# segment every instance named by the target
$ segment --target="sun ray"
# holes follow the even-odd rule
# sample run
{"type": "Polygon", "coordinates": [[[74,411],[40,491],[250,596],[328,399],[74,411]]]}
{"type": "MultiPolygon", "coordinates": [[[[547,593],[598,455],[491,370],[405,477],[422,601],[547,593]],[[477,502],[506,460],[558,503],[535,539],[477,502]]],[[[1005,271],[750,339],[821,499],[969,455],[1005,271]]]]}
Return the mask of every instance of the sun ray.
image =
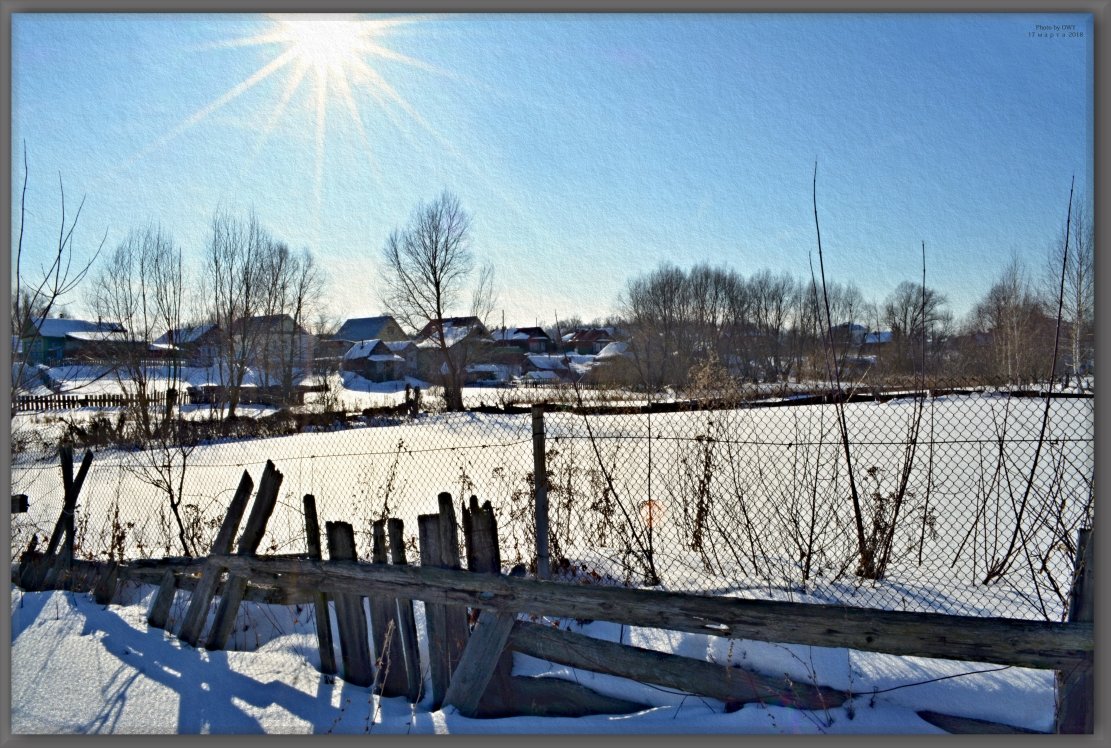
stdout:
{"type": "Polygon", "coordinates": [[[143,148],[111,173],[129,168],[153,150],[164,146],[191,128],[198,124],[210,115],[275,73],[296,58],[287,51],[226,92],[221,96],[206,106],[201,108],[164,135],[143,148]]]}
{"type": "Polygon", "coordinates": [[[373,172],[376,181],[381,187],[383,182],[380,166],[373,156],[373,147],[363,124],[362,117],[346,77],[340,77],[337,82],[342,97],[354,122],[363,144],[366,150],[365,154],[368,163],[373,172]]]}
{"type": "Polygon", "coordinates": [[[287,82],[284,88],[283,93],[267,121],[265,128],[260,133],[253,148],[256,155],[268,140],[271,133],[277,125],[309,69],[306,63],[300,61],[293,75],[287,82]]]}

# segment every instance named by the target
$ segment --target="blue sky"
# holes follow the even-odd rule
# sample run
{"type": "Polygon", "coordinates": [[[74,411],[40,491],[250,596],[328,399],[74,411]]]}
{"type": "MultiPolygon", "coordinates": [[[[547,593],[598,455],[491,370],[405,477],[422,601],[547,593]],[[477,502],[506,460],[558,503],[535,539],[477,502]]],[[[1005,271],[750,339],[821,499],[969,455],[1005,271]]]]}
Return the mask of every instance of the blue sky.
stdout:
{"type": "MultiPolygon", "coordinates": [[[[58,173],[64,180],[69,211],[87,196],[75,241],[80,255],[93,250],[106,231],[109,250],[132,228],[158,221],[191,254],[203,249],[214,209],[253,210],[276,238],[311,249],[332,277],[331,307],[340,319],[380,313],[375,277],[382,245],[392,229],[405,223],[417,203],[450,189],[473,215],[473,247],[496,266],[506,322],[524,325],[576,314],[586,319],[612,313],[626,280],[667,260],[684,268],[700,262],[729,266],[747,276],[766,267],[808,278],[808,256],[816,249],[811,196],[814,162],[818,161],[819,214],[828,277],[854,281],[877,303],[901,281],[920,279],[921,241],[927,242],[927,282],[947,294],[958,315],[972,305],[1013,255],[1037,272],[1063,224],[1071,177],[1089,197],[1093,178],[1093,29],[1089,15],[965,14],[491,15],[359,16],[359,20],[393,21],[376,29],[371,50],[334,38],[323,49],[285,38],[245,44],[275,30],[276,20],[263,15],[17,14],[13,15],[13,194],[18,201],[24,142],[31,170],[24,243],[26,253],[56,242],[59,212],[58,173]],[[1039,36],[1044,27],[1072,24],[1083,36],[1039,36]],[[323,89],[312,63],[335,66],[323,89]],[[295,89],[290,85],[301,62],[309,71],[295,89]],[[268,76],[256,75],[277,61],[289,61],[268,76]],[[349,97],[337,85],[339,68],[348,82],[349,97]]],[[[13,243],[20,219],[14,203],[13,243]]]]}

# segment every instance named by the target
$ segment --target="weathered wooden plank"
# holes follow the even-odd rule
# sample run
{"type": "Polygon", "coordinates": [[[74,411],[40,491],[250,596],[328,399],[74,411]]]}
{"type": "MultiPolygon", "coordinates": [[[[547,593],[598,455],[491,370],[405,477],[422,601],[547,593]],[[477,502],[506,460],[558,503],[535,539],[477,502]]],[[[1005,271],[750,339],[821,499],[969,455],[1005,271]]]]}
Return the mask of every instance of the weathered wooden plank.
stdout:
{"type": "MultiPolygon", "coordinates": [[[[371,618],[372,641],[380,694],[389,697],[407,694],[407,681],[398,629],[398,617],[396,599],[390,595],[377,594],[369,598],[371,618]]],[[[372,524],[372,562],[382,564],[387,563],[388,557],[386,535],[386,519],[379,519],[372,524]]]]}
{"type": "Polygon", "coordinates": [[[479,702],[492,678],[497,664],[508,640],[516,618],[516,613],[486,610],[481,613],[452,677],[444,698],[444,704],[453,706],[464,716],[476,716],[479,702]]]}
{"type": "MultiPolygon", "coordinates": [[[[458,570],[462,568],[455,508],[451,494],[446,492],[438,494],[441,568],[458,570]]],[[[457,666],[470,635],[467,606],[449,606],[445,610],[445,624],[444,631],[447,655],[447,677],[449,683],[452,674],[457,666]]]]}
{"type": "MultiPolygon", "coordinates": [[[[335,593],[335,603],[342,661],[344,666],[343,676],[346,681],[356,685],[368,687],[374,683],[374,672],[368,635],[368,630],[362,595],[356,592],[335,593]]],[[[326,531],[330,558],[334,561],[354,561],[356,557],[353,527],[348,523],[340,522],[326,522],[326,531]]]]}
{"type": "MultiPolygon", "coordinates": [[[[447,649],[446,618],[446,606],[440,602],[424,599],[424,603],[430,676],[430,690],[433,710],[438,709],[442,704],[450,678],[450,660],[447,649]]],[[[440,547],[440,519],[438,514],[418,515],[418,529],[421,569],[438,567],[442,562],[440,547]]]]}
{"type": "Polygon", "coordinates": [[[332,564],[292,559],[253,559],[226,557],[220,561],[248,573],[296,574],[303,585],[333,591],[383,591],[405,598],[499,610],[600,620],[731,638],[837,647],[893,654],[1001,664],[1048,669],[1067,669],[1094,651],[1093,624],[983,618],[721,597],[708,597],[670,592],[568,584],[503,576],[473,574],[434,568],[342,563],[332,564]]]}
{"type": "MultiPolygon", "coordinates": [[[[1090,655],[1082,661],[1070,668],[1058,671],[1056,675],[1058,699],[1055,721],[1055,732],[1059,734],[1093,734],[1094,728],[1094,656],[1090,655]]],[[[1094,602],[1095,594],[1093,545],[1091,528],[1081,528],[1077,534],[1077,545],[1068,616],[1070,622],[1094,623],[1094,602]]]]}
{"type": "Polygon", "coordinates": [[[165,570],[159,588],[156,594],[147,618],[148,625],[154,628],[165,629],[171,607],[175,596],[176,586],[175,573],[170,570],[165,570]]]}
{"type": "MultiPolygon", "coordinates": [[[[496,575],[501,573],[501,562],[496,517],[489,499],[480,507],[476,496],[471,495],[468,506],[464,505],[462,511],[465,544],[469,571],[496,575]]],[[[485,692],[479,693],[483,701],[473,711],[480,713],[494,702],[509,703],[512,697],[510,681],[513,664],[513,656],[510,650],[504,649],[497,654],[493,672],[485,686],[485,692]]]]}
{"type": "MultiPolygon", "coordinates": [[[[394,597],[398,618],[397,628],[406,678],[406,686],[405,697],[412,703],[416,703],[420,698],[423,688],[423,674],[420,667],[419,648],[412,600],[394,597]]],[[[404,528],[402,519],[390,518],[387,522],[387,531],[391,564],[407,565],[403,533],[404,528]]]]}
{"type": "Polygon", "coordinates": [[[728,667],[662,652],[597,639],[581,634],[519,620],[508,639],[510,648],[531,656],[574,667],[676,689],[690,693],[740,703],[760,702],[802,709],[821,709],[839,706],[847,700],[849,695],[827,687],[790,681],[783,677],[771,677],[735,667],[728,667]]]}
{"type": "MultiPolygon", "coordinates": [[[[319,653],[321,664],[321,672],[327,675],[335,675],[337,671],[331,627],[328,598],[324,592],[316,592],[313,597],[314,617],[317,632],[319,653]]],[[[303,498],[306,527],[307,549],[309,557],[315,560],[322,559],[319,522],[316,507],[315,497],[307,493],[303,498]]]]}
{"type": "Polygon", "coordinates": [[[521,715],[548,717],[578,717],[602,714],[618,715],[635,713],[650,708],[649,705],[604,695],[578,683],[554,677],[539,677],[513,676],[510,683],[510,698],[507,702],[488,705],[485,701],[479,705],[478,716],[486,718],[497,718],[521,715]]]}
{"type": "Polygon", "coordinates": [[[928,710],[917,711],[917,715],[925,721],[951,734],[1049,734],[1005,724],[971,718],[948,715],[928,710]]]}
{"type": "MultiPolygon", "coordinates": [[[[284,475],[268,459],[258,490],[245,526],[237,546],[237,555],[246,556],[254,554],[262,539],[266,525],[273,511],[284,475]]],[[[206,649],[219,650],[224,648],[233,629],[236,615],[243,598],[248,580],[246,576],[229,574],[210,632],[206,640],[206,649]]]]}
{"type": "MultiPolygon", "coordinates": [[[[196,647],[200,639],[217,586],[223,573],[223,567],[216,562],[206,561],[200,578],[191,595],[189,604],[179,632],[179,638],[191,646],[196,647]]],[[[212,555],[225,555],[229,553],[253,487],[253,481],[245,470],[210,551],[212,555]]]]}
{"type": "Polygon", "coordinates": [[[114,598],[119,584],[120,568],[118,562],[109,562],[106,568],[97,570],[96,581],[94,589],[94,598],[98,605],[110,605],[114,598]]]}

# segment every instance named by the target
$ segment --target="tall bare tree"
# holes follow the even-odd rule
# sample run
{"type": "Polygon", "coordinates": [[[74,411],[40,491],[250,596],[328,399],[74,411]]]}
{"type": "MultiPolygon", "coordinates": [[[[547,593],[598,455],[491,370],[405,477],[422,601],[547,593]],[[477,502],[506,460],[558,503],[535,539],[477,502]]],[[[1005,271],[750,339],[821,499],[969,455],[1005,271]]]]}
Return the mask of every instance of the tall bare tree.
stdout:
{"type": "Polygon", "coordinates": [[[107,231],[90,259],[86,263],[75,262],[73,237],[84,203],[83,197],[72,220],[67,219],[64,186],[59,174],[60,215],[59,230],[56,244],[47,255],[48,262],[33,269],[26,267],[24,257],[24,243],[26,223],[26,196],[29,179],[26,151],[24,148],[24,179],[21,193],[19,230],[12,275],[12,296],[10,330],[13,341],[19,340],[22,353],[13,361],[10,405],[13,418],[16,411],[16,394],[25,385],[27,354],[40,338],[38,325],[52,312],[56,312],[64,299],[75,291],[89,272],[103,247],[107,231]]]}
{"type": "Polygon", "coordinates": [[[273,241],[252,212],[245,220],[219,209],[213,216],[208,246],[204,262],[205,297],[207,302],[207,318],[220,328],[220,351],[216,362],[221,382],[227,393],[227,420],[234,420],[241,395],[241,389],[260,348],[261,326],[252,323],[252,318],[262,314],[266,303],[266,278],[264,274],[264,262],[273,241]]]}
{"type": "Polygon", "coordinates": [[[1062,307],[1062,320],[1065,324],[1065,343],[1068,349],[1068,371],[1078,387],[1082,386],[1083,379],[1094,359],[1094,317],[1095,295],[1094,252],[1094,228],[1089,203],[1081,197],[1077,201],[1070,218],[1071,226],[1068,232],[1062,229],[1061,239],[1052,245],[1047,258],[1043,294],[1047,315],[1056,317],[1062,270],[1064,264],[1064,297],[1062,307]],[[1066,235],[1069,240],[1068,252],[1064,251],[1066,235]]]}
{"type": "Polygon", "coordinates": [[[107,343],[104,347],[121,388],[134,397],[134,411],[144,439],[148,439],[171,417],[169,401],[161,417],[151,409],[157,390],[167,387],[177,390],[180,386],[180,358],[171,355],[166,363],[152,357],[147,344],[164,332],[181,327],[185,290],[181,251],[160,227],[152,225],[129,233],[102,266],[90,288],[89,305],[99,317],[118,322],[125,328],[124,340],[107,343]]]}
{"type": "Polygon", "coordinates": [[[448,338],[443,321],[456,313],[470,290],[470,312],[481,320],[493,308],[493,266],[486,265],[476,270],[476,260],[471,243],[472,220],[455,195],[446,190],[433,201],[419,204],[405,227],[393,230],[382,251],[383,268],[379,293],[383,306],[402,324],[414,332],[433,322],[431,337],[443,358],[443,383],[446,407],[450,410],[462,410],[462,393],[467,362],[468,347],[448,338]]]}

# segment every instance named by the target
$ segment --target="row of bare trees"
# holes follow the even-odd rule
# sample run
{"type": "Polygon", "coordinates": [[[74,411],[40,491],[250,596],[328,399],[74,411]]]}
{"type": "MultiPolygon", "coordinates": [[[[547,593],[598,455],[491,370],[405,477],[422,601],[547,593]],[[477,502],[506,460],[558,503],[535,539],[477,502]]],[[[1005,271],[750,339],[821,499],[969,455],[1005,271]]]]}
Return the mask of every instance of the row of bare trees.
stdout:
{"type": "Polygon", "coordinates": [[[820,291],[813,281],[763,269],[746,278],[733,269],[699,264],[686,271],[668,263],[628,281],[619,302],[623,325],[629,335],[633,382],[653,388],[689,384],[691,371],[712,359],[736,379],[775,382],[806,378],[849,377],[863,374],[968,378],[1011,385],[1024,385],[1045,380],[1052,359],[1058,294],[1055,285],[1065,262],[1062,361],[1057,370],[1067,372],[1079,387],[1094,358],[1094,300],[1092,222],[1082,207],[1072,216],[1071,249],[1066,263],[1061,243],[1048,251],[1044,282],[1039,284],[1017,259],[1002,268],[994,284],[963,320],[957,321],[944,294],[919,282],[903,281],[880,303],[866,300],[856,284],[831,281],[824,288],[830,306],[815,303],[820,291]],[[824,350],[829,336],[836,355],[835,370],[826,371],[824,350]]]}

